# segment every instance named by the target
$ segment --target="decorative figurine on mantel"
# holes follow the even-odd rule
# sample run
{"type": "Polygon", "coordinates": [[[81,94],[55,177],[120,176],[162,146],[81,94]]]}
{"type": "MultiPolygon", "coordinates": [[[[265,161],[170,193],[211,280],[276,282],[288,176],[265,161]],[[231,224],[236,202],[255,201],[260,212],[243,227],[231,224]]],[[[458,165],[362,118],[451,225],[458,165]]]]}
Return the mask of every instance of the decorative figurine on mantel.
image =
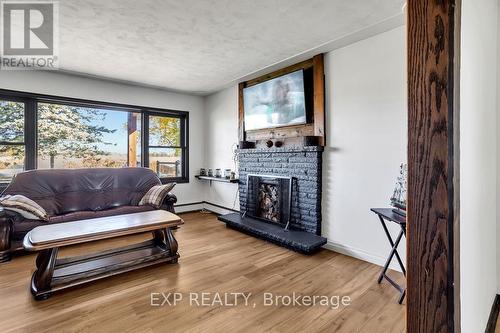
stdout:
{"type": "Polygon", "coordinates": [[[407,164],[403,162],[400,166],[400,171],[398,175],[394,192],[390,200],[393,207],[394,207],[393,212],[406,217],[407,190],[407,164]]]}

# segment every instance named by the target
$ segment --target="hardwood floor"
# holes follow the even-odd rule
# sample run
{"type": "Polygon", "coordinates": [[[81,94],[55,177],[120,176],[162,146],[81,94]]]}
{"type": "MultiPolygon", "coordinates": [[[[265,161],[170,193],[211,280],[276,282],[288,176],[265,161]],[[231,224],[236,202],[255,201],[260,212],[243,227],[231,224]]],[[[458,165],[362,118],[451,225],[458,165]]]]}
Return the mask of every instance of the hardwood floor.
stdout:
{"type": "MultiPolygon", "coordinates": [[[[381,267],[326,250],[311,256],[301,255],[227,228],[212,214],[189,213],[182,215],[186,223],[175,234],[179,242],[180,259],[178,265],[160,265],[124,274],[55,294],[49,300],[37,302],[32,299],[29,289],[30,278],[34,268],[35,255],[20,256],[0,266],[0,332],[130,332],[315,332],[405,332],[405,306],[397,303],[397,291],[384,281],[380,286],[376,281],[381,267]],[[319,304],[312,306],[264,306],[264,292],[276,295],[290,295],[294,292],[300,295],[350,296],[352,304],[337,309],[319,304]],[[251,293],[248,306],[244,306],[244,297],[240,297],[238,306],[190,306],[189,297],[190,293],[251,293]],[[151,306],[151,293],[164,293],[181,292],[184,298],[175,306],[151,306]]],[[[141,235],[98,242],[83,246],[77,246],[61,250],[61,255],[76,255],[141,241],[150,235],[141,235]]],[[[389,272],[400,283],[403,275],[395,272],[389,272]]]]}

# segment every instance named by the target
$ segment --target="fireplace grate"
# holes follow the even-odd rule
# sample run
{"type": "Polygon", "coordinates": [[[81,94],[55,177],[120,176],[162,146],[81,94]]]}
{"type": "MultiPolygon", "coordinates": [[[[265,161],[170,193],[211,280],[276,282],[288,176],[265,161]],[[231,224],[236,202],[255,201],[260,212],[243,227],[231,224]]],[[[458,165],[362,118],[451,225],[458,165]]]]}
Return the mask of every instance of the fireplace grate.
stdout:
{"type": "Polygon", "coordinates": [[[283,225],[287,231],[290,225],[292,192],[292,177],[252,174],[247,174],[247,181],[246,209],[243,213],[243,217],[247,215],[256,218],[272,223],[283,225]]]}

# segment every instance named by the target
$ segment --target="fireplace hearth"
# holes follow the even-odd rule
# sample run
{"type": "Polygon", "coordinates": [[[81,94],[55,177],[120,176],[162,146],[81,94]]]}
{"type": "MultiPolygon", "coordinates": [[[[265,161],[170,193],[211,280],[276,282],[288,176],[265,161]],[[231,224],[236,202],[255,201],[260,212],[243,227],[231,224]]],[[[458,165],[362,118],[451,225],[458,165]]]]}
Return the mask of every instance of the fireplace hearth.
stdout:
{"type": "Polygon", "coordinates": [[[303,253],[311,253],[317,250],[326,243],[326,238],[321,237],[321,207],[322,157],[323,147],[315,147],[256,149],[241,149],[237,150],[239,165],[239,183],[240,213],[227,214],[219,217],[227,226],[252,235],[303,253]]]}

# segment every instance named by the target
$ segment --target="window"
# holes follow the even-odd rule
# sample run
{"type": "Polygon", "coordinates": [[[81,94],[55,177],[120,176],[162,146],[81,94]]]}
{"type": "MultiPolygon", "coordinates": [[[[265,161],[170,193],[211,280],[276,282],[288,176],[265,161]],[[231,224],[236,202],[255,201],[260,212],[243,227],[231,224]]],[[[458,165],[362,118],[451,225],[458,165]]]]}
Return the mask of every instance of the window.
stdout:
{"type": "Polygon", "coordinates": [[[24,135],[25,121],[25,104],[21,102],[0,99],[0,182],[9,182],[15,174],[24,170],[25,162],[25,139],[24,135]]]}
{"type": "Polygon", "coordinates": [[[76,168],[141,166],[140,138],[141,114],[136,112],[127,112],[98,108],[49,103],[38,103],[37,110],[38,145],[37,154],[37,160],[38,168],[76,168]]]}
{"type": "Polygon", "coordinates": [[[72,99],[4,91],[0,91],[0,183],[8,183],[17,172],[38,168],[82,168],[105,167],[149,167],[164,181],[188,182],[188,113],[184,112],[72,99]]]}
{"type": "Polygon", "coordinates": [[[181,117],[157,115],[158,114],[148,114],[148,157],[149,167],[158,174],[159,178],[183,179],[187,173],[187,164],[185,158],[187,154],[187,140],[184,132],[185,124],[185,118],[181,117]]]}

